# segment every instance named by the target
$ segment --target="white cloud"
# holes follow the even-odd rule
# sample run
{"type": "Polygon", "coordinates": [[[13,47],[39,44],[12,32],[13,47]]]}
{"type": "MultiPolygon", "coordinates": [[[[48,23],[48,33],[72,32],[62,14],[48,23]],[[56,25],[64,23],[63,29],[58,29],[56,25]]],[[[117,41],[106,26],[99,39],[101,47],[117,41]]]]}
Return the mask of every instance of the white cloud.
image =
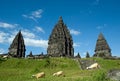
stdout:
{"type": "Polygon", "coordinates": [[[5,52],[5,50],[1,48],[0,49],[0,54],[4,54],[5,52]]]}
{"type": "Polygon", "coordinates": [[[43,10],[41,9],[37,9],[39,10],[33,11],[29,14],[25,15],[25,14],[22,15],[23,17],[31,19],[35,21],[36,22],[38,21],[36,20],[42,17],[41,13],[42,15],[43,10]]]}
{"type": "MultiPolygon", "coordinates": [[[[21,32],[24,38],[25,44],[27,46],[36,47],[47,48],[48,44],[48,40],[41,40],[43,39],[37,40],[39,39],[35,37],[37,37],[33,32],[32,34],[29,30],[25,29],[22,31],[21,32]]],[[[18,32],[19,31],[13,31],[13,32],[7,40],[8,40],[8,43],[12,43],[13,40],[18,32]]]]}
{"type": "Polygon", "coordinates": [[[22,31],[21,31],[23,36],[26,38],[35,38],[36,37],[34,33],[32,33],[28,30],[24,30],[22,31]]]}
{"type": "MultiPolygon", "coordinates": [[[[36,34],[27,29],[22,29],[22,31],[21,31],[24,38],[25,44],[27,46],[36,47],[45,48],[43,49],[47,48],[48,44],[48,40],[44,40],[39,38],[36,34]]],[[[11,31],[6,33],[5,31],[0,31],[0,43],[3,44],[7,44],[5,43],[11,44],[13,40],[19,31],[15,29],[16,30],[11,31]]],[[[41,32],[44,32],[42,29],[41,27],[41,32]]],[[[40,32],[40,27],[38,28],[39,30],[40,32]]]]}
{"type": "Polygon", "coordinates": [[[86,57],[86,52],[83,52],[82,55],[82,57],[86,57]]]}
{"type": "Polygon", "coordinates": [[[39,47],[43,48],[47,48],[48,44],[48,40],[44,40],[40,39],[40,41],[37,37],[36,39],[37,36],[33,33],[32,33],[28,30],[24,31],[22,31],[23,37],[24,35],[25,44],[26,46],[39,47]]]}
{"type": "Polygon", "coordinates": [[[80,32],[76,30],[72,29],[71,28],[70,33],[74,35],[78,35],[82,32],[80,32]]]}
{"type": "Polygon", "coordinates": [[[98,30],[102,29],[108,26],[106,25],[108,24],[102,24],[104,25],[100,25],[96,27],[98,30]]]}
{"type": "Polygon", "coordinates": [[[23,14],[22,16],[26,18],[28,18],[34,20],[36,23],[37,21],[37,19],[32,16],[27,15],[23,14]]]}
{"type": "Polygon", "coordinates": [[[103,29],[103,26],[97,26],[97,29],[103,29]]]}
{"type": "Polygon", "coordinates": [[[1,31],[0,32],[0,43],[4,43],[7,42],[7,39],[9,35],[7,35],[9,34],[1,31]]]}
{"type": "Polygon", "coordinates": [[[36,18],[41,18],[41,13],[44,11],[42,9],[38,9],[40,10],[33,11],[31,15],[36,18]]]}
{"type": "Polygon", "coordinates": [[[5,33],[1,32],[0,32],[0,43],[3,43],[5,38],[4,39],[5,33]]]}
{"type": "Polygon", "coordinates": [[[36,31],[40,32],[45,33],[45,32],[41,27],[37,26],[35,27],[36,29],[36,31]]]}
{"type": "Polygon", "coordinates": [[[13,28],[18,26],[18,24],[11,24],[3,22],[0,22],[0,27],[3,28],[13,28]]]}
{"type": "Polygon", "coordinates": [[[75,51],[74,56],[78,55],[79,51],[78,53],[76,52],[75,51]]]}
{"type": "Polygon", "coordinates": [[[48,40],[40,40],[36,39],[24,38],[26,46],[30,46],[37,47],[47,48],[48,44],[48,40]]]}
{"type": "MultiPolygon", "coordinates": [[[[35,38],[37,36],[35,34],[26,29],[22,29],[24,30],[21,30],[21,32],[25,39],[26,38],[35,38]]],[[[15,36],[16,36],[19,31],[17,30],[13,30],[15,31],[11,31],[11,34],[9,38],[11,43],[11,40],[13,40],[15,36]]]]}
{"type": "Polygon", "coordinates": [[[74,48],[75,47],[79,47],[80,45],[80,43],[73,43],[74,48]]]}
{"type": "Polygon", "coordinates": [[[100,0],[95,0],[93,3],[93,5],[99,5],[100,0]]]}
{"type": "Polygon", "coordinates": [[[48,40],[44,40],[40,39],[40,41],[37,37],[36,39],[37,36],[33,33],[32,34],[29,30],[25,30],[23,31],[22,32],[22,33],[24,37],[25,45],[28,46],[36,47],[47,48],[48,44],[48,40]]]}

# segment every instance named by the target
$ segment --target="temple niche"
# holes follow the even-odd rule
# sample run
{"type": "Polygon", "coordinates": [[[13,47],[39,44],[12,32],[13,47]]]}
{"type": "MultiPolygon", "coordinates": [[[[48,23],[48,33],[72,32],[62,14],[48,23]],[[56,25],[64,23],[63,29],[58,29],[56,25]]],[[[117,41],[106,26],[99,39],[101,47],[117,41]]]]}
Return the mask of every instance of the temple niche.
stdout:
{"type": "Polygon", "coordinates": [[[25,51],[26,51],[23,37],[21,31],[19,31],[15,37],[11,45],[10,45],[8,54],[13,57],[22,58],[26,57],[25,56],[25,51]]]}
{"type": "Polygon", "coordinates": [[[111,57],[111,50],[107,42],[102,33],[100,33],[97,40],[96,44],[94,57],[111,57]]]}
{"type": "Polygon", "coordinates": [[[74,55],[73,40],[71,34],[70,36],[70,31],[68,30],[66,25],[64,23],[62,19],[62,17],[60,17],[58,23],[57,23],[52,31],[52,32],[49,38],[48,44],[47,53],[49,56],[58,57],[62,56],[65,57],[63,56],[68,57],[73,57],[74,55]]]}

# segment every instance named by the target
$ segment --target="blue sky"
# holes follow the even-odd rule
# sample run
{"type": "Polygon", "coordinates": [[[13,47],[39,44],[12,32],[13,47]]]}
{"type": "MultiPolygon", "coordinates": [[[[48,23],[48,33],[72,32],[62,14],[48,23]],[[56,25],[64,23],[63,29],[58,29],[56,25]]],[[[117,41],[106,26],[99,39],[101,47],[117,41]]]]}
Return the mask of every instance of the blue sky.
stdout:
{"type": "Polygon", "coordinates": [[[85,57],[85,55],[87,51],[89,52],[91,56],[94,54],[95,44],[96,46],[96,41],[100,32],[102,32],[106,39],[109,45],[112,50],[112,55],[115,56],[120,56],[120,39],[118,35],[120,35],[120,31],[119,33],[120,27],[120,0],[0,0],[0,53],[7,53],[10,45],[13,39],[19,30],[21,29],[25,40],[26,48],[26,54],[29,54],[31,50],[34,54],[40,54],[41,52],[46,53],[48,39],[50,35],[53,28],[58,21],[59,17],[62,16],[64,22],[67,26],[70,31],[73,38],[74,45],[75,55],[79,52],[82,57],[85,57]]]}

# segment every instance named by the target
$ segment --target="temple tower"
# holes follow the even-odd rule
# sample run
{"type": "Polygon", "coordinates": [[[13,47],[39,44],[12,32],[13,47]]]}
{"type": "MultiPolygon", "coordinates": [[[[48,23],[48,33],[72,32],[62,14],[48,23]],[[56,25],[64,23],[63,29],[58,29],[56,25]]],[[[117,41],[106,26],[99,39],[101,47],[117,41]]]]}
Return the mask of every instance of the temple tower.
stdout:
{"type": "Polygon", "coordinates": [[[10,45],[8,54],[13,57],[22,58],[26,57],[25,56],[25,51],[26,51],[23,37],[21,31],[19,31],[15,37],[11,45],[10,45]]]}
{"type": "Polygon", "coordinates": [[[70,35],[70,31],[68,30],[66,25],[64,23],[62,19],[62,17],[60,17],[58,23],[57,23],[52,31],[52,32],[49,38],[48,44],[47,53],[49,56],[58,57],[62,56],[69,57],[73,57],[74,56],[74,52],[73,43],[72,36],[70,35]]]}
{"type": "Polygon", "coordinates": [[[95,50],[95,52],[94,56],[97,57],[111,57],[111,50],[107,42],[102,33],[100,33],[97,40],[95,50]]]}

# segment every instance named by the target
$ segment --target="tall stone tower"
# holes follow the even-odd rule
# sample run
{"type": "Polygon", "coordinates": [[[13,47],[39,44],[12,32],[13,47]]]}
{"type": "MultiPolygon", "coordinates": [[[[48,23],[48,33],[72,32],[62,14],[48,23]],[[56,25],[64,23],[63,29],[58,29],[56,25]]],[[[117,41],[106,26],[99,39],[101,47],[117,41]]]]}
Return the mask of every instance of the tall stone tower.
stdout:
{"type": "Polygon", "coordinates": [[[26,57],[25,56],[25,51],[26,51],[23,37],[21,31],[19,31],[17,35],[15,37],[11,45],[10,45],[8,54],[13,57],[22,58],[26,57]]]}
{"type": "Polygon", "coordinates": [[[100,33],[98,37],[95,49],[95,53],[94,56],[97,57],[111,57],[111,50],[107,42],[102,33],[100,33]]]}
{"type": "Polygon", "coordinates": [[[70,32],[67,28],[67,27],[64,23],[62,19],[62,17],[60,17],[58,22],[55,26],[49,38],[48,44],[47,53],[49,56],[58,57],[62,56],[69,57],[73,57],[74,55],[74,51],[73,44],[72,35],[71,37],[70,32]]]}

